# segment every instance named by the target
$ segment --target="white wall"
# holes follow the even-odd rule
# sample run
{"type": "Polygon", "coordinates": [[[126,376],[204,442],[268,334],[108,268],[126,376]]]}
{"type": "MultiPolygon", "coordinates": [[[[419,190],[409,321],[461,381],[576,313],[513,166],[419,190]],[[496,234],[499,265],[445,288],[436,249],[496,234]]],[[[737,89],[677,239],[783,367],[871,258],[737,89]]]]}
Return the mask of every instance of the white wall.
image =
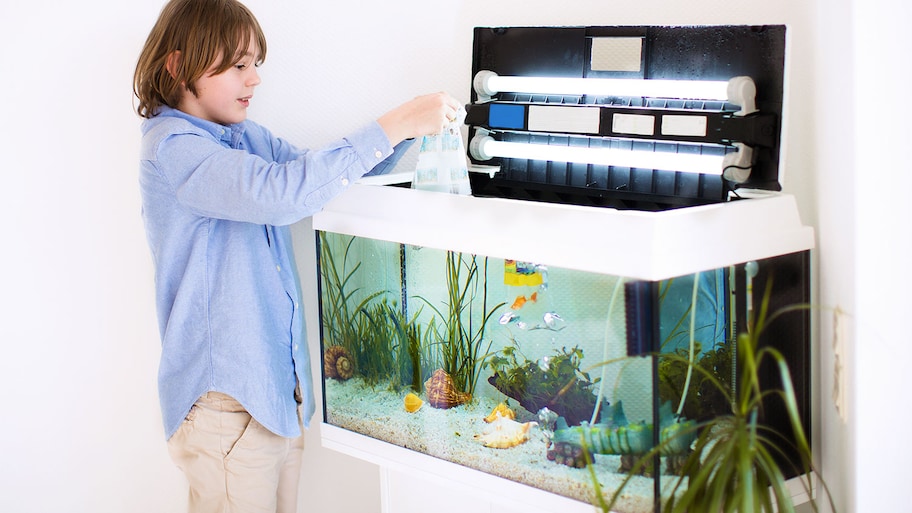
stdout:
{"type": "MultiPolygon", "coordinates": [[[[899,511],[905,502],[901,469],[887,470],[889,463],[905,464],[894,446],[908,424],[902,379],[912,344],[902,325],[912,233],[900,194],[911,189],[908,159],[889,159],[883,149],[908,147],[910,129],[894,124],[895,133],[870,129],[905,101],[910,71],[900,66],[910,45],[910,6],[905,0],[766,1],[676,0],[452,2],[442,10],[419,1],[250,2],[266,31],[271,47],[250,115],[300,145],[321,145],[413,95],[444,89],[467,101],[470,69],[471,28],[476,25],[535,25],[787,23],[791,39],[785,167],[786,189],[798,196],[805,222],[818,226],[819,301],[826,307],[841,306],[851,320],[844,361],[850,399],[844,424],[830,402],[833,362],[831,313],[821,314],[819,450],[842,511],[899,511]],[[905,80],[890,98],[877,90],[885,79],[905,80]]],[[[153,308],[150,261],[142,230],[136,177],[139,119],[131,112],[131,75],[136,56],[162,1],[19,2],[0,0],[0,172],[3,178],[0,225],[5,242],[0,261],[0,344],[0,403],[5,407],[0,435],[0,510],[15,512],[181,512],[185,490],[182,476],[168,460],[160,425],[155,382],[159,346],[153,308]]],[[[314,512],[380,511],[378,468],[320,448],[317,428],[308,432],[304,500],[314,512]]],[[[312,239],[306,221],[296,227],[304,279],[311,275],[312,239]]],[[[317,319],[311,307],[308,322],[314,334],[317,319]]],[[[305,291],[313,306],[314,289],[305,291]]]]}
{"type": "MultiPolygon", "coordinates": [[[[908,509],[908,480],[901,463],[912,458],[912,447],[901,439],[912,420],[912,412],[904,405],[909,383],[909,364],[912,360],[912,337],[906,322],[909,318],[909,291],[912,286],[912,277],[907,269],[912,259],[912,213],[904,196],[912,189],[912,164],[905,156],[912,142],[912,128],[902,114],[892,107],[892,99],[902,98],[912,92],[909,53],[912,48],[912,4],[906,1],[875,0],[852,2],[850,31],[853,35],[851,48],[854,64],[850,93],[853,100],[853,116],[847,120],[851,127],[849,162],[835,167],[852,185],[852,193],[840,196],[854,196],[854,259],[852,271],[841,267],[840,271],[855,275],[854,293],[844,299],[854,299],[852,341],[848,355],[852,362],[849,379],[854,386],[849,419],[848,438],[852,453],[848,462],[850,499],[856,511],[898,511],[908,509]]],[[[832,80],[845,80],[841,63],[833,68],[832,80]]],[[[828,147],[833,148],[845,141],[837,135],[828,147]]],[[[838,230],[829,234],[835,239],[843,236],[838,230]]],[[[832,274],[834,283],[841,274],[832,274]]]]}

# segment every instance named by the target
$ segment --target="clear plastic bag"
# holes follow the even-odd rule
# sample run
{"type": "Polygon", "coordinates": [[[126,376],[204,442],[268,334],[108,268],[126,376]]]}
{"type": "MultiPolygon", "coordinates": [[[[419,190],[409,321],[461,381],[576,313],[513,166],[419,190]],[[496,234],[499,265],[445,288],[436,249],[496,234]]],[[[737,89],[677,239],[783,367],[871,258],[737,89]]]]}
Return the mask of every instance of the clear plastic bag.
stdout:
{"type": "Polygon", "coordinates": [[[460,128],[464,123],[466,112],[464,108],[460,107],[455,120],[451,122],[438,134],[424,136],[420,144],[416,168],[412,182],[412,188],[423,190],[468,195],[472,193],[468,175],[465,146],[462,139],[460,128]]]}

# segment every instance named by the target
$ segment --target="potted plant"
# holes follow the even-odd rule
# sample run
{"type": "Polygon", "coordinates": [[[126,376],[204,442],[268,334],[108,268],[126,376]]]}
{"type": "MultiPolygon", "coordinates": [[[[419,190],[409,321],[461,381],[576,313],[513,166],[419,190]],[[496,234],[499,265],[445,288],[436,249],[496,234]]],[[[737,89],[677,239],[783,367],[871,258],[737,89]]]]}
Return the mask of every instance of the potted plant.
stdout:
{"type": "MultiPolygon", "coordinates": [[[[698,434],[690,452],[682,463],[680,473],[663,495],[660,511],[667,513],[702,512],[749,513],[795,512],[791,495],[786,486],[787,477],[777,460],[789,453],[797,456],[798,466],[792,470],[798,475],[815,511],[819,509],[812,491],[812,475],[816,474],[811,451],[798,409],[792,378],[785,357],[773,347],[759,347],[760,335],[773,319],[787,312],[806,307],[799,305],[779,310],[770,315],[768,311],[771,280],[751,328],[737,337],[736,354],[741,372],[735,393],[724,385],[710,372],[696,365],[693,372],[699,372],[723,394],[731,407],[730,412],[697,422],[677,436],[693,436],[695,429],[698,434]],[[760,422],[764,401],[777,400],[783,402],[793,436],[788,438],[760,422]],[[782,387],[761,389],[759,369],[762,365],[773,365],[778,373],[782,387]]],[[[605,501],[593,466],[589,465],[596,496],[596,506],[606,513],[610,511],[632,478],[653,463],[667,445],[674,443],[674,439],[663,441],[638,459],[609,501],[605,501]]],[[[823,478],[818,480],[831,506],[835,510],[832,497],[823,478]]],[[[680,355],[664,354],[663,358],[688,360],[680,355]]]]}

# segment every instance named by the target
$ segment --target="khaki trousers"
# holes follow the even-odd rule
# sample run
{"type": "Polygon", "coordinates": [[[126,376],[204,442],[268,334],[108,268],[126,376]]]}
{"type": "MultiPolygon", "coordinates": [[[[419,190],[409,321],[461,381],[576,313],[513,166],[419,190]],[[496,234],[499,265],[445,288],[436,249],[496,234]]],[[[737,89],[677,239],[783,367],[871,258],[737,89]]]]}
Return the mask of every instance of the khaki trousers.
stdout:
{"type": "Polygon", "coordinates": [[[295,513],[297,509],[297,498],[304,444],[304,435],[292,439],[279,436],[262,427],[233,397],[217,392],[208,392],[197,401],[178,430],[168,441],[169,452],[173,461],[185,474],[189,482],[188,513],[295,513]]]}

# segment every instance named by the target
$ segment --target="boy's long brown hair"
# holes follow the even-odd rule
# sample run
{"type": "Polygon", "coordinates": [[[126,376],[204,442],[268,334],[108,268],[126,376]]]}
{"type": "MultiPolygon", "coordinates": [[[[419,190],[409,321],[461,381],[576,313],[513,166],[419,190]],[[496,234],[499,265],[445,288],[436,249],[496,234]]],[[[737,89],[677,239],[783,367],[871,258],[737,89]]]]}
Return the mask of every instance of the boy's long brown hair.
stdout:
{"type": "Polygon", "coordinates": [[[133,90],[139,102],[136,108],[138,114],[145,118],[152,118],[163,104],[175,108],[180,100],[183,86],[196,96],[196,81],[215,65],[214,74],[222,73],[233,65],[237,57],[247,53],[252,34],[259,48],[259,55],[255,57],[257,66],[265,60],[266,50],[266,41],[259,23],[248,8],[236,0],[171,0],[165,6],[150,33],[140,54],[134,74],[133,90]],[[173,53],[175,57],[169,72],[168,59],[173,53]]]}

